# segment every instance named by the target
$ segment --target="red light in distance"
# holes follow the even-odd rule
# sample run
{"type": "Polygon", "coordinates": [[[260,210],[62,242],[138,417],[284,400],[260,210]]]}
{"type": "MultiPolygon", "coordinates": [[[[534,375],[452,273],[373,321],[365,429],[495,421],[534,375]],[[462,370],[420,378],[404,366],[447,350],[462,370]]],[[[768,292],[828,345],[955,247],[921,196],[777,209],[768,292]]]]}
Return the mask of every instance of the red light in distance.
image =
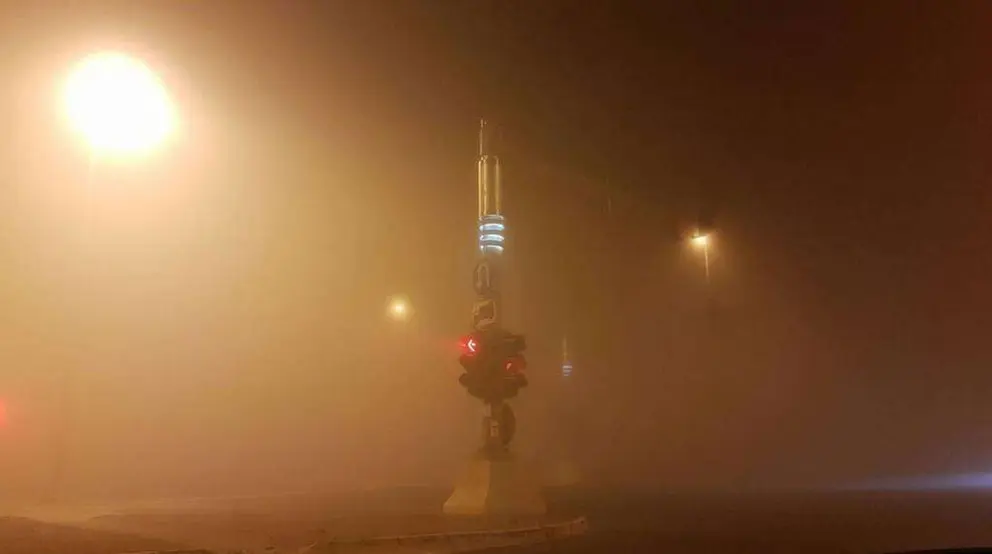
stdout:
{"type": "Polygon", "coordinates": [[[521,356],[517,356],[511,358],[506,361],[505,366],[505,371],[512,373],[518,373],[523,372],[526,368],[526,360],[521,356]]]}
{"type": "Polygon", "coordinates": [[[476,338],[472,336],[467,336],[462,339],[461,343],[461,347],[464,354],[469,355],[475,355],[478,351],[479,345],[476,338]]]}

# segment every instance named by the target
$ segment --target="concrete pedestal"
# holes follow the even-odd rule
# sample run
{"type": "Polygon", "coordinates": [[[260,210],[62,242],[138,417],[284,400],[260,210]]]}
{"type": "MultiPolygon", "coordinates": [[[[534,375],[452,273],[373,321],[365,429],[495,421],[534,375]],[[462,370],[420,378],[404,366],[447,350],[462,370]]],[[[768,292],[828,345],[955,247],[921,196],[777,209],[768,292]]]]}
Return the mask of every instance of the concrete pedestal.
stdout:
{"type": "Polygon", "coordinates": [[[443,509],[444,513],[450,515],[543,515],[547,509],[537,477],[537,472],[508,455],[496,457],[480,454],[471,459],[460,477],[452,494],[445,503],[443,509]]]}

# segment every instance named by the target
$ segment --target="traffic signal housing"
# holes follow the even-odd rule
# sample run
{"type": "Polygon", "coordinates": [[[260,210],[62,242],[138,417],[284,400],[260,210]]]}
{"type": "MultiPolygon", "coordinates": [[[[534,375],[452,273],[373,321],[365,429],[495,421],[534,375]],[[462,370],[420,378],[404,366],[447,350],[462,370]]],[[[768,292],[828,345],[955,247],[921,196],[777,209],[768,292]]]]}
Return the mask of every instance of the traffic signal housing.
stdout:
{"type": "Polygon", "coordinates": [[[515,396],[521,388],[528,384],[525,374],[526,362],[523,352],[526,348],[525,336],[501,330],[494,330],[485,332],[474,333],[463,337],[460,344],[462,352],[458,360],[466,372],[460,376],[459,381],[471,395],[487,402],[494,402],[515,396]]]}
{"type": "Polygon", "coordinates": [[[523,353],[526,348],[525,336],[517,334],[507,333],[501,337],[500,359],[502,370],[501,397],[506,398],[511,398],[517,395],[520,389],[527,385],[525,370],[527,366],[526,359],[523,353]]]}

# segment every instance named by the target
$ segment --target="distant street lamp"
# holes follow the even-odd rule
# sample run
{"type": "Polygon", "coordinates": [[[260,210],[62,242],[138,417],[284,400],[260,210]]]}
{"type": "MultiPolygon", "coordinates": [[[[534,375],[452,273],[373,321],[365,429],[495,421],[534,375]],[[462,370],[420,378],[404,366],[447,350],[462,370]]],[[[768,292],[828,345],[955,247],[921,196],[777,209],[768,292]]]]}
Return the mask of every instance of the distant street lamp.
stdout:
{"type": "Polygon", "coordinates": [[[70,73],[65,85],[64,98],[66,114],[73,128],[84,138],[93,156],[97,153],[128,156],[148,152],[161,144],[174,129],[176,117],[166,89],[156,74],[140,60],[119,52],[99,52],[82,59],[70,73]]]}
{"type": "Polygon", "coordinates": [[[416,340],[416,327],[410,323],[414,312],[411,302],[405,295],[394,295],[388,299],[386,307],[386,315],[389,320],[395,323],[392,327],[390,346],[386,349],[388,353],[386,355],[393,367],[409,367],[413,364],[417,363],[419,355],[416,340]]]}
{"type": "Polygon", "coordinates": [[[708,252],[709,250],[710,238],[708,234],[702,234],[697,232],[691,239],[692,244],[696,247],[701,249],[703,253],[705,278],[705,279],[708,284],[710,279],[709,262],[709,256],[708,252]]]}
{"type": "Polygon", "coordinates": [[[412,308],[409,302],[405,297],[400,296],[391,297],[387,307],[387,314],[392,320],[402,322],[408,321],[412,315],[412,308]]]}

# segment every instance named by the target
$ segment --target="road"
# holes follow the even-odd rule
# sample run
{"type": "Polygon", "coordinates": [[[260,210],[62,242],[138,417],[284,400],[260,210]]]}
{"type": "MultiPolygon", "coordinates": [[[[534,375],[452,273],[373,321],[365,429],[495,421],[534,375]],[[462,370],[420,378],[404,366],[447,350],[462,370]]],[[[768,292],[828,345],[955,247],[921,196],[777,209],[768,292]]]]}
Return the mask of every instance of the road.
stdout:
{"type": "MultiPolygon", "coordinates": [[[[591,530],[587,536],[554,544],[491,550],[504,554],[643,552],[687,553],[878,553],[921,549],[992,545],[992,493],[868,493],[836,492],[756,494],[710,494],[638,493],[611,491],[557,491],[549,494],[552,517],[562,519],[579,514],[588,515],[591,530]]],[[[74,523],[83,529],[58,527],[43,532],[29,527],[42,524],[21,519],[0,520],[0,552],[7,554],[113,554],[133,550],[188,545],[222,549],[275,547],[277,551],[290,551],[321,538],[465,530],[482,525],[479,521],[445,519],[437,512],[446,491],[412,488],[340,494],[310,494],[231,499],[173,501],[123,507],[112,514],[78,518],[74,523]],[[31,549],[19,534],[30,537],[38,548],[31,549]]],[[[497,526],[519,526],[531,522],[506,518],[484,523],[497,526]]]]}
{"type": "Polygon", "coordinates": [[[103,531],[14,517],[0,517],[0,551],[4,554],[118,554],[124,552],[134,552],[165,549],[176,549],[182,545],[165,540],[128,534],[103,531]]]}
{"type": "Polygon", "coordinates": [[[992,545],[992,492],[819,492],[747,494],[687,494],[585,493],[562,495],[555,500],[559,509],[587,512],[592,530],[585,537],[555,544],[495,550],[491,553],[536,554],[541,553],[570,554],[663,552],[667,554],[733,553],[792,554],[903,552],[913,550],[992,545]]]}
{"type": "MultiPolygon", "coordinates": [[[[547,521],[544,517],[449,518],[440,514],[440,508],[450,491],[416,487],[329,494],[289,494],[247,497],[182,499],[81,506],[42,507],[21,512],[32,519],[39,530],[41,521],[72,526],[47,528],[44,532],[67,534],[88,548],[84,554],[115,554],[124,550],[89,547],[100,542],[103,533],[111,544],[118,544],[124,536],[136,545],[139,538],[153,539],[164,545],[205,548],[223,552],[245,549],[254,552],[295,552],[308,545],[329,539],[346,539],[528,527],[547,521]]],[[[9,553],[0,539],[0,554],[9,553]]],[[[42,535],[37,529],[29,533],[36,537],[42,535]]],[[[68,548],[65,553],[78,554],[68,548]]]]}

